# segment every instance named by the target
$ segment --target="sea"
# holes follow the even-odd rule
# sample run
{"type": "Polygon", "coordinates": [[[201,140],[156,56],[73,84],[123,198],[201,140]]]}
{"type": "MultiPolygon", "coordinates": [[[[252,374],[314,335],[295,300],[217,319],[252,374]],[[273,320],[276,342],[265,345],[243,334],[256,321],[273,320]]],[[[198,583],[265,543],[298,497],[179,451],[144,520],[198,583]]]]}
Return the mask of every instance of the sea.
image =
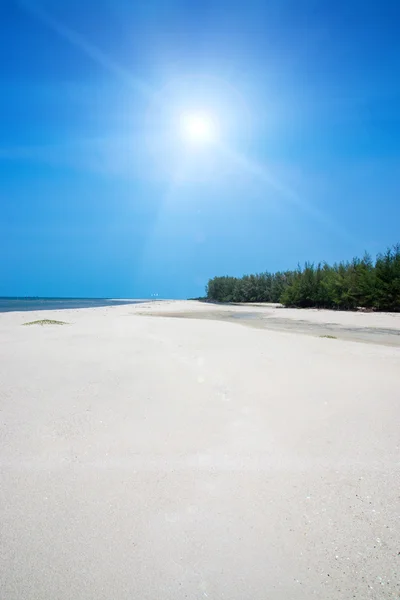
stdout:
{"type": "Polygon", "coordinates": [[[52,310],[85,308],[103,307],[135,304],[149,300],[121,299],[97,298],[51,298],[29,297],[0,297],[0,312],[25,311],[52,310]]]}

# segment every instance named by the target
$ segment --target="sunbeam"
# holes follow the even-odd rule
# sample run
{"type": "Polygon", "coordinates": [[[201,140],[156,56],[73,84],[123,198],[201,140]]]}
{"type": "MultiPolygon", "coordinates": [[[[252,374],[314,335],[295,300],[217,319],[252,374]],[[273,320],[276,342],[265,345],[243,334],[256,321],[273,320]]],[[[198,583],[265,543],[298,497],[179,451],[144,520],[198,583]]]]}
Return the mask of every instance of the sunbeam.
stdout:
{"type": "Polygon", "coordinates": [[[355,236],[350,234],[344,227],[334,222],[333,219],[319,209],[312,205],[303,198],[295,191],[280,181],[265,165],[261,165],[229,147],[220,143],[219,148],[229,159],[246,172],[252,175],[257,179],[276,191],[283,199],[312,217],[318,222],[332,230],[334,233],[351,242],[355,242],[355,236]]]}
{"type": "Polygon", "coordinates": [[[121,66],[100,49],[86,40],[83,36],[59,21],[51,15],[38,4],[24,0],[18,0],[19,5],[35,18],[47,26],[71,44],[75,46],[79,49],[91,59],[107,71],[111,73],[124,83],[136,91],[146,96],[151,96],[153,91],[149,86],[139,79],[134,77],[130,71],[121,66]]]}

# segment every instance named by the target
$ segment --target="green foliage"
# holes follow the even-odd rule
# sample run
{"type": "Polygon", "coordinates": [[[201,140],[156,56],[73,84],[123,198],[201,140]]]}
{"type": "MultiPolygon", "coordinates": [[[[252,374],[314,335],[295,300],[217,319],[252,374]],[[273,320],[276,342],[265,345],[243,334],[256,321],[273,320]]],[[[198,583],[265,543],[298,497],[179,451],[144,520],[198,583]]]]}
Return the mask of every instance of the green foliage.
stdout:
{"type": "Polygon", "coordinates": [[[238,278],[226,276],[210,279],[206,288],[207,299],[222,302],[282,302],[285,306],[330,308],[345,310],[353,310],[359,307],[375,310],[400,311],[400,243],[391,248],[384,254],[379,254],[374,262],[367,253],[362,259],[355,258],[350,262],[344,262],[331,266],[326,263],[316,265],[308,263],[294,271],[248,275],[238,278]]]}
{"type": "Polygon", "coordinates": [[[47,319],[41,319],[43,320],[38,320],[30,322],[29,322],[22,324],[26,326],[37,325],[43,326],[48,325],[63,325],[67,324],[66,322],[62,321],[47,319]]]}
{"type": "Polygon", "coordinates": [[[337,337],[332,335],[321,335],[318,337],[322,338],[331,339],[337,339],[337,337]]]}

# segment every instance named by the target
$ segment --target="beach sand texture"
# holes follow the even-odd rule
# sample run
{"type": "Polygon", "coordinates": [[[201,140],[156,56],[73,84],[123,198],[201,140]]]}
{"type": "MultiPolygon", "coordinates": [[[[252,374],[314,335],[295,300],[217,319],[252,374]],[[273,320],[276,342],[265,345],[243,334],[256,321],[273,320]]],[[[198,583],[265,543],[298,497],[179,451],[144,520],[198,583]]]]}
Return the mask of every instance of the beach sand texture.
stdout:
{"type": "Polygon", "coordinates": [[[0,496],[1,558],[0,597],[7,600],[44,599],[71,600],[168,600],[199,599],[228,600],[391,599],[400,598],[400,315],[285,309],[272,306],[221,306],[192,302],[169,301],[136,305],[76,310],[0,314],[1,474],[0,496]],[[22,326],[38,319],[65,321],[66,325],[22,326]]]}

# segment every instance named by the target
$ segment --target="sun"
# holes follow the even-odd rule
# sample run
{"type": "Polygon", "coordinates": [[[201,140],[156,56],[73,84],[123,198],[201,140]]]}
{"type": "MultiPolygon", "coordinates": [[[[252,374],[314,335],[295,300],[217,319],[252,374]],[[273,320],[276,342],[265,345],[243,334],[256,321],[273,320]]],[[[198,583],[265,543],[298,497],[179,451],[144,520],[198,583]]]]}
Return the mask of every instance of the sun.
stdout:
{"type": "Polygon", "coordinates": [[[217,136],[217,126],[214,118],[210,114],[201,112],[186,112],[181,117],[181,132],[186,141],[197,144],[206,144],[215,141],[217,136]]]}

